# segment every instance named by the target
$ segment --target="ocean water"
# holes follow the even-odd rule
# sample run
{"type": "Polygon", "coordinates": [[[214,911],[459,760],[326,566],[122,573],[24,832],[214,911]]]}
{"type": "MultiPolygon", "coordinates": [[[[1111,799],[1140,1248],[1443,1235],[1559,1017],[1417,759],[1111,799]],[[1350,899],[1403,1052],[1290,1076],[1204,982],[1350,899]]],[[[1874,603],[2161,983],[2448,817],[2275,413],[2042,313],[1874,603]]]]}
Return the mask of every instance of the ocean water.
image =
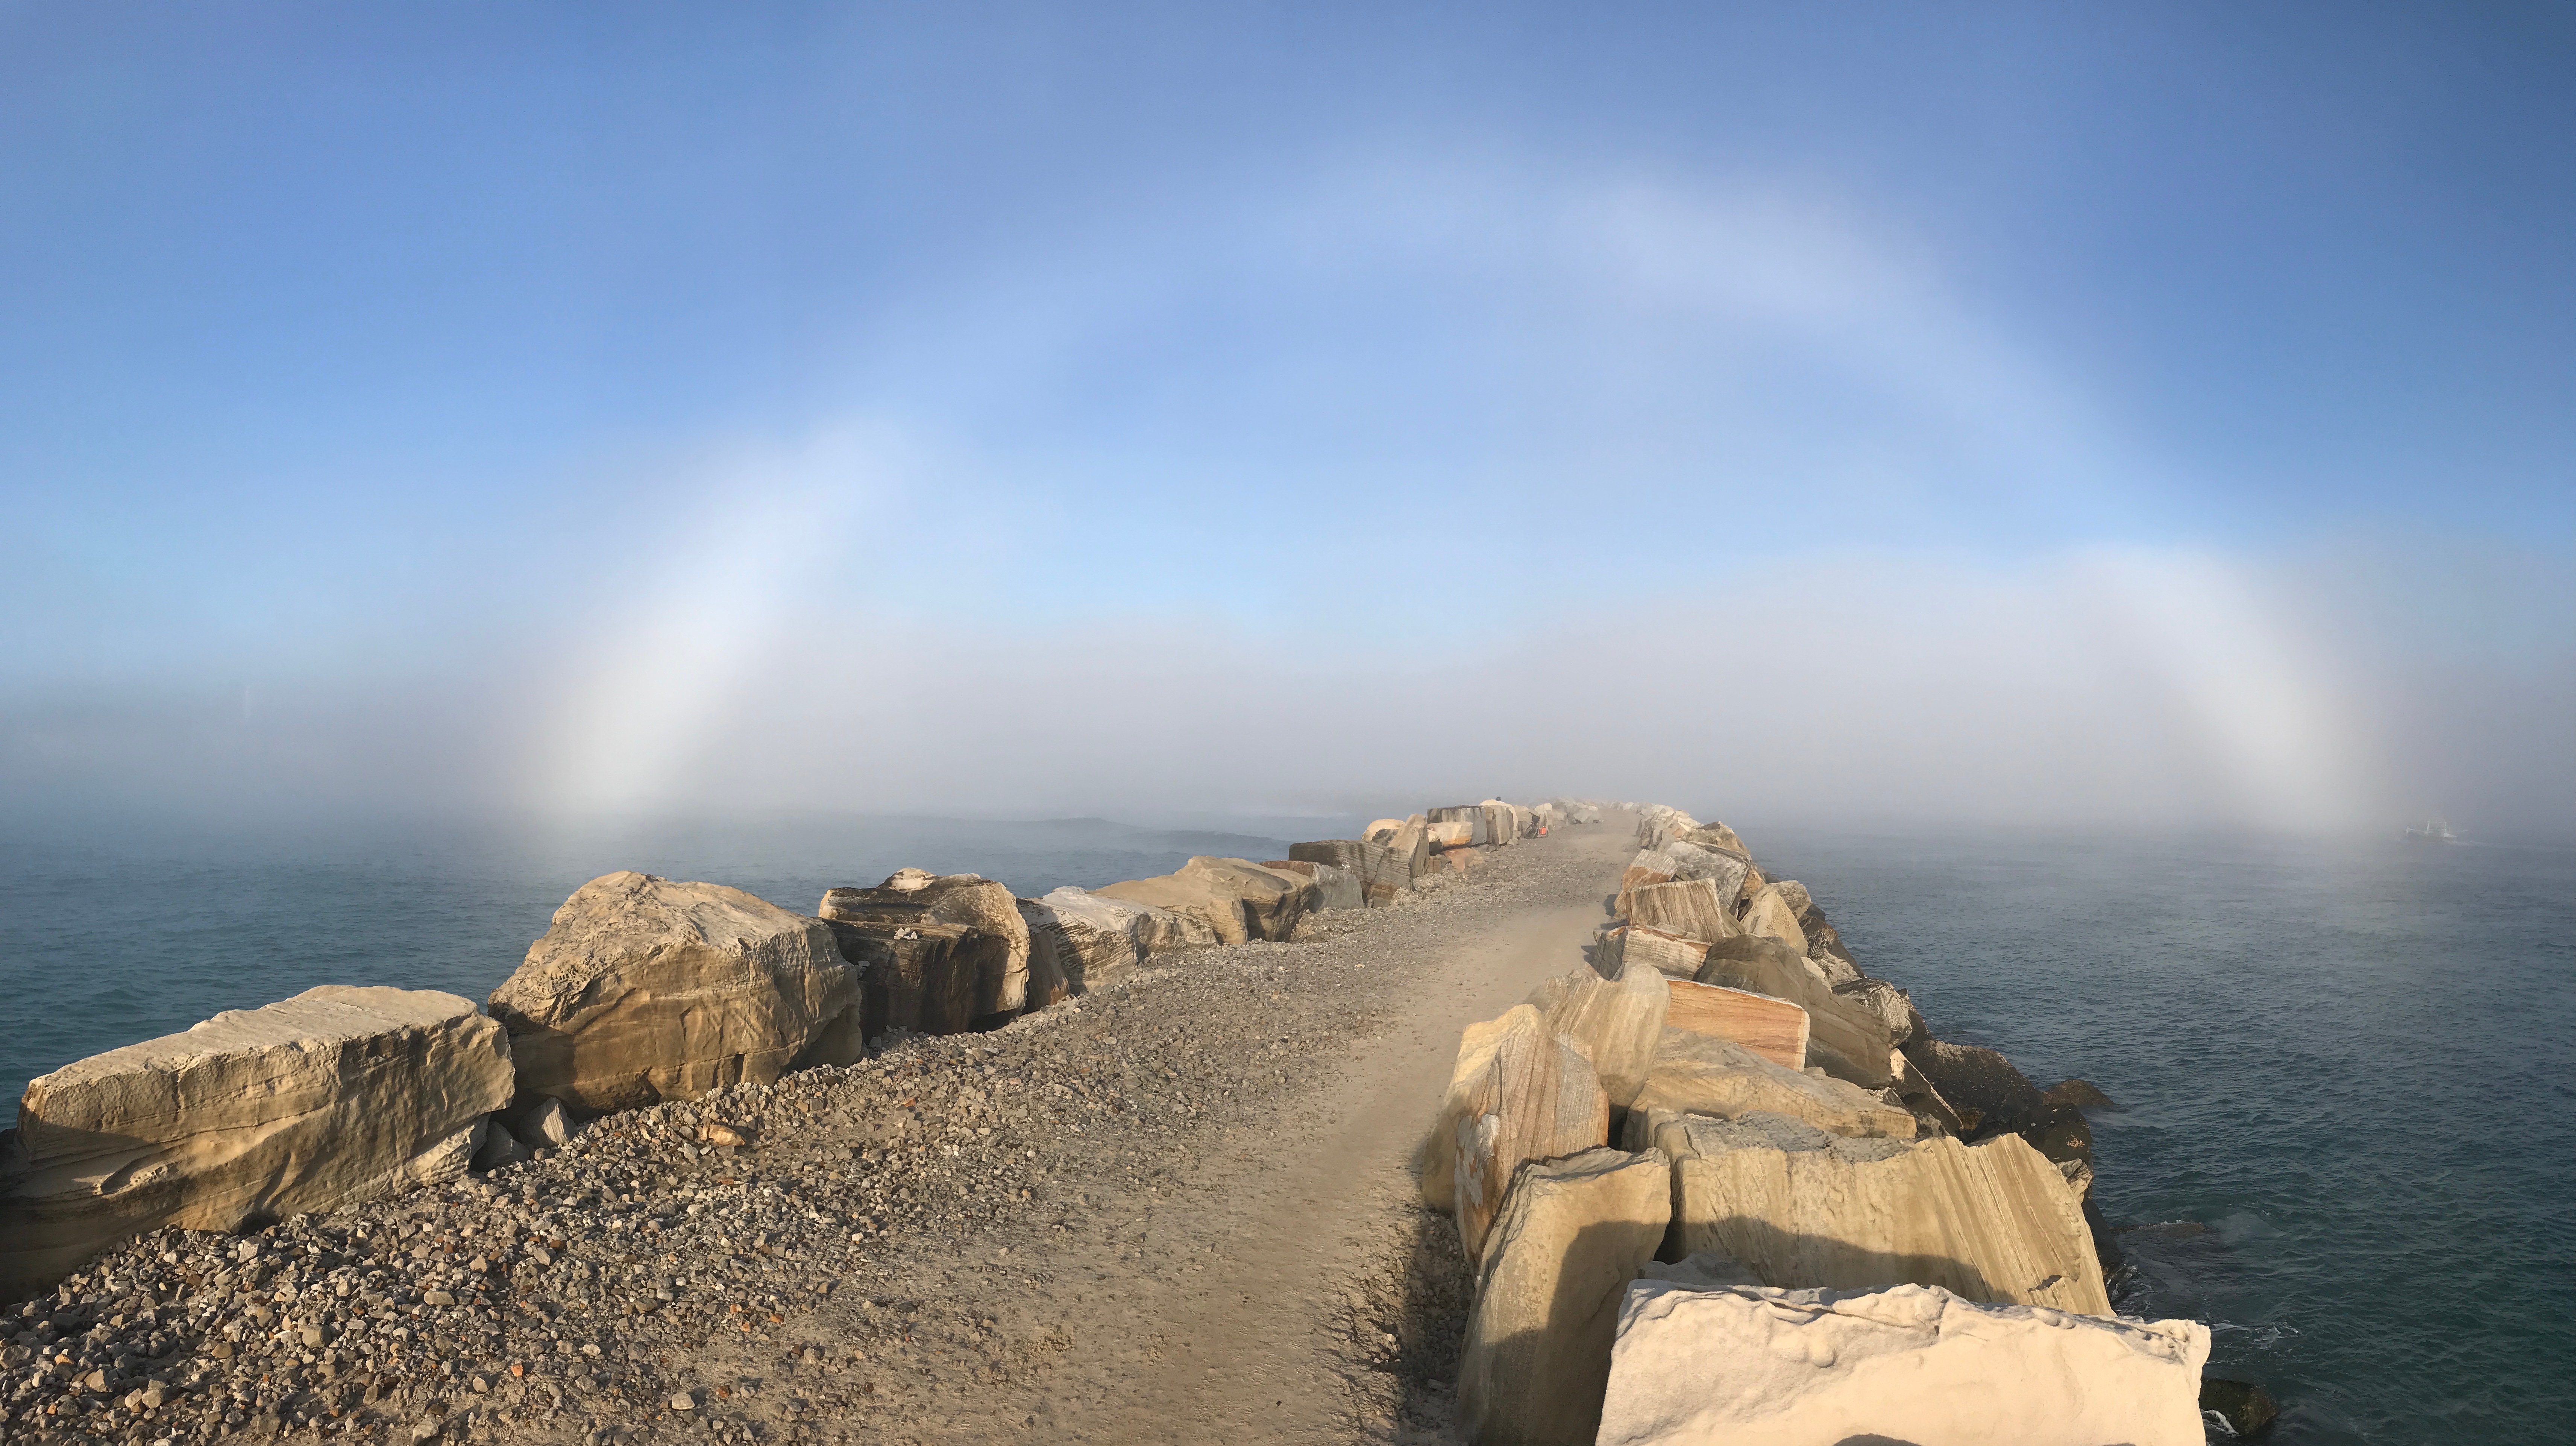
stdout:
{"type": "MultiPolygon", "coordinates": [[[[1907,986],[1941,1036],[2001,1048],[2041,1083],[2082,1074],[2125,1107],[2096,1117],[2097,1194],[2132,1262],[2113,1287],[2128,1314],[2197,1317],[2214,1328],[2213,1371],[2266,1383],[2283,1401],[2282,1443],[2576,1441],[2576,851],[2104,836],[1858,834],[1750,821],[1744,830],[1769,871],[1806,882],[1866,968],[1907,986]]],[[[834,884],[871,883],[903,865],[984,873],[1026,894],[1164,872],[1195,852],[1278,858],[1288,838],[1346,836],[1365,820],[1262,820],[1252,833],[1174,832],[1085,820],[1032,824],[860,819],[640,826],[567,834],[468,826],[283,831],[47,827],[0,834],[0,1089],[76,1058],[331,981],[444,988],[478,999],[505,978],[568,892],[620,866],[730,883],[802,911],[834,884]]]]}
{"type": "Polygon", "coordinates": [[[2072,1074],[2094,1080],[2124,1109],[2094,1117],[2099,1199],[2132,1263],[2113,1284],[2124,1314],[2198,1318],[2213,1327],[2212,1373],[2265,1383],[2284,1406],[2271,1438],[2284,1443],[2576,1442],[2576,859],[2576,851],[2229,839],[1855,837],[1783,828],[1746,831],[1767,865],[1807,883],[1865,969],[1909,987],[1936,1034],[2002,1049],[2042,1086],[2072,1074]]]}
{"type": "Polygon", "coordinates": [[[500,824],[220,828],[123,824],[15,826],[0,834],[0,1097],[14,1106],[29,1078],[106,1049],[184,1029],[222,1009],[257,1007],[323,983],[446,989],[479,1002],[512,972],[565,898],[584,881],[619,868],[734,885],[799,912],[812,912],[827,887],[876,883],[901,866],[980,873],[1031,897],[1063,884],[1089,887],[1171,871],[1196,853],[1278,859],[1290,838],[1349,837],[1366,819],[1251,819],[1281,835],[1133,827],[1095,819],[1009,823],[913,818],[806,819],[753,822],[652,822],[567,832],[500,824]]]}

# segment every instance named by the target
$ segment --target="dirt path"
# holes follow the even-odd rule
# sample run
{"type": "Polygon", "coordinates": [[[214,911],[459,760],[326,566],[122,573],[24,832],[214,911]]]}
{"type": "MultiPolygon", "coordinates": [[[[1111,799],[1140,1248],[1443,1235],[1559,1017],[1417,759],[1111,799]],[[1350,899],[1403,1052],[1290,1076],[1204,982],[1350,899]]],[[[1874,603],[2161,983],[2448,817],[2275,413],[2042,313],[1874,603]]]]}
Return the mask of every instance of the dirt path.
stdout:
{"type": "MultiPolygon", "coordinates": [[[[1016,1428],[1056,1440],[1284,1442],[1442,1439],[1465,1281],[1446,1222],[1417,1205],[1407,1162],[1444,1083],[1462,1026],[1508,1009],[1545,977],[1576,966],[1630,849],[1624,819],[1497,853],[1484,873],[1407,908],[1354,921],[1346,934],[1313,943],[1229,951],[1304,973],[1317,988],[1259,1002],[1322,1040],[1268,1093],[1229,1094],[1182,1136],[1150,1147],[1167,1169],[1142,1192],[1119,1188],[1120,1148],[1064,1160],[1057,1188],[1093,1197],[1093,1231],[1071,1231],[1001,1257],[986,1249],[914,1252],[885,1283],[995,1321],[997,1335],[1041,1344],[1023,1368],[965,1391],[890,1401],[872,1428],[904,1427],[922,1439],[991,1440],[1016,1428]]],[[[1168,974],[1062,1025],[1096,1036],[1135,1028],[1143,1015],[1187,1005],[1168,974]]],[[[1225,971],[1201,964],[1199,983],[1225,971]]]]}

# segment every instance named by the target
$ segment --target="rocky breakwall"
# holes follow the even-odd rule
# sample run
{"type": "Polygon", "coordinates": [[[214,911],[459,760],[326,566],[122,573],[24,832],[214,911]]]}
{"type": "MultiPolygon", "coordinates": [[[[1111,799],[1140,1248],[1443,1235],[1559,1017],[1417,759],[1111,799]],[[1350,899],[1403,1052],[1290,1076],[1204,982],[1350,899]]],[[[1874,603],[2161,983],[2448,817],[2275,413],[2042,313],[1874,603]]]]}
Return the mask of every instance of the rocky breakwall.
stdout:
{"type": "Polygon", "coordinates": [[[32,1081],[20,1102],[17,1128],[0,1145],[0,1302],[21,1300],[126,1237],[164,1227],[233,1231],[461,1175],[482,1141],[485,1117],[508,1103],[514,1086],[510,1042],[501,1025],[455,994],[380,987],[323,986],[261,1009],[224,1012],[186,1031],[84,1059],[32,1081]]]}
{"type": "Polygon", "coordinates": [[[2193,1322],[2129,1322],[2113,1316],[2100,1237],[2089,1225],[2090,1144],[2079,1106],[2100,1096],[2076,1081],[2044,1095],[1996,1052],[1933,1039],[1902,989],[1864,974],[1803,885],[1767,876],[1735,831],[1667,807],[1637,805],[1639,846],[1586,966],[1546,983],[1520,1009],[1464,1032],[1451,1083],[1416,1159],[1424,1199],[1451,1211],[1478,1285],[1458,1374],[1460,1428],[1484,1446],[1603,1442],[2072,1441],[2197,1442],[2206,1330],[2193,1322]]]}

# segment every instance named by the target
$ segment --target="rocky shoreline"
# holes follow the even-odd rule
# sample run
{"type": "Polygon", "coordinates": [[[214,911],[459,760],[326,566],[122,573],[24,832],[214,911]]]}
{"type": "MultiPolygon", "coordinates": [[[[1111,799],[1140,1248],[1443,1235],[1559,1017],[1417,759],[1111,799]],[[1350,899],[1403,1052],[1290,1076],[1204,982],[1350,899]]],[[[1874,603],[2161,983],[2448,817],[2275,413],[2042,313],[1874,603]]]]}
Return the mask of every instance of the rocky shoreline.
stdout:
{"type": "MultiPolygon", "coordinates": [[[[1689,1177],[1758,1160],[1832,1159],[1873,1170],[1926,1150],[2024,1149],[2073,1212],[2057,1231],[2104,1277],[2080,1203],[2092,1168],[2081,1111],[2110,1103],[2078,1080],[2041,1092],[1998,1055],[1934,1041],[1899,990],[1863,974],[1803,888],[1764,877],[1740,842],[1673,811],[1642,806],[1639,851],[1608,900],[1560,850],[1495,848],[1520,815],[1476,809],[1483,822],[1415,815],[1423,846],[1395,889],[1385,841],[1298,846],[1318,858],[1240,865],[1314,885],[1283,923],[1280,897],[1237,915],[1240,940],[1217,943],[1215,925],[1060,898],[1033,921],[1016,1017],[945,1035],[882,1023],[864,1053],[583,1118],[546,1096],[508,1106],[473,1172],[232,1232],[162,1228],[103,1252],[39,1296],[0,1309],[0,1434],[13,1441],[275,1439],[569,1441],[1134,1439],[1084,1426],[1189,1344],[1156,1327],[1154,1309],[1239,1242],[1206,1217],[1235,1156],[1253,1173],[1280,1120],[1313,1108],[1315,1065],[1375,1038],[1463,925],[1515,900],[1609,908],[1585,960],[1533,996],[1512,1059],[1564,1058],[1546,1090],[1506,1083],[1482,1135],[1457,1131],[1458,1071],[1428,1139],[1481,1155],[1442,1177],[1426,1151],[1418,1200],[1350,1201],[1369,1236],[1357,1265],[1318,1282],[1300,1306],[1326,1322],[1311,1375],[1335,1382],[1337,1438],[1393,1442],[1614,1440],[1612,1424],[1673,1411],[1651,1383],[1708,1376],[1694,1351],[1742,1354],[1710,1306],[1724,1292],[1806,1310],[1820,1332],[1859,1330],[1830,1296],[1830,1251],[1748,1262],[1741,1221],[1711,1219],[1692,1236],[1689,1177]],[[1651,993],[1661,1022],[1723,1038],[1753,1061],[1704,1051],[1677,1076],[1662,1043],[1616,1021],[1651,993]],[[1560,1299],[1575,1279],[1612,1306],[1573,1331],[1512,1302],[1560,1299]],[[1506,1120],[1540,1097],[1578,1100],[1558,1140],[1506,1120]],[[1462,1174],[1490,1193],[1469,1243],[1453,1210],[1462,1174]],[[1606,1225],[1662,1212],[1601,1261],[1606,1225]],[[1119,931],[1070,940],[1063,917],[1084,911],[1119,931]],[[1856,1060],[1874,1020],[1889,1042],[1877,1071],[1856,1060]],[[1580,1074],[1602,1087],[1598,1111],[1565,1081],[1580,1074]],[[1740,852],[1744,871],[1691,854],[1740,852]]],[[[919,917],[889,924],[881,965],[914,981],[849,1001],[879,1014],[928,1007],[915,932],[985,987],[1008,986],[1013,954],[987,930],[919,917]]],[[[2257,1429],[2269,1399],[2213,1380],[2197,1400],[2257,1429]]],[[[900,876],[844,906],[857,919],[925,890],[900,876]]],[[[1899,1200],[1960,1188],[1955,1168],[1892,1186],[1899,1200]]],[[[1977,1195],[1989,1234],[2032,1208],[1977,1195]]],[[[2132,1346],[2080,1366],[2136,1376],[2132,1346]]]]}
{"type": "MultiPolygon", "coordinates": [[[[787,1349],[752,1382],[707,1381],[709,1343],[770,1346],[827,1303],[858,1313],[859,1333],[899,1354],[926,1339],[994,1345],[990,1320],[931,1324],[916,1297],[885,1297],[891,1262],[911,1249],[1022,1229],[1064,1171],[1124,1132],[1153,1140],[1207,1116],[1221,1030],[1124,1007],[1126,995],[1186,992],[1251,973],[1275,1000],[1350,992],[1352,979],[1305,979],[1271,956],[1437,907],[1473,870],[1424,846],[1420,871],[1366,914],[1272,909],[1273,925],[1304,942],[1218,944],[1186,920],[1133,918],[1167,936],[1100,971],[1100,940],[1055,940],[1053,1003],[995,1032],[921,1036],[889,1023],[862,1057],[747,1079],[574,1124],[550,1095],[507,1111],[528,1142],[486,1128],[475,1174],[229,1232],[162,1227],[97,1255],[42,1295],[0,1310],[0,1423],[12,1440],[203,1440],[237,1433],[395,1440],[528,1434],[545,1439],[687,1430],[721,1436],[819,1432],[818,1413],[896,1407],[907,1384],[837,1337],[787,1349]],[[1153,1043],[1117,1035],[1074,1058],[1041,1041],[1121,1012],[1142,1017],[1153,1043]]],[[[1270,869],[1320,900],[1337,864],[1270,869]]],[[[1546,814],[1499,805],[1496,830],[1539,832],[1546,814]]],[[[1294,1062],[1292,1030],[1239,1057],[1294,1062]]],[[[951,953],[1012,956],[961,929],[951,953]]],[[[1233,1009],[1246,1031],[1275,1024],[1233,1009]]],[[[1078,1214],[1049,1227],[1067,1235],[1083,1227],[1078,1214]]],[[[1357,904],[1368,886],[1354,877],[1343,897],[1357,904]]],[[[1428,832],[1420,815],[1392,831],[1428,832]]]]}

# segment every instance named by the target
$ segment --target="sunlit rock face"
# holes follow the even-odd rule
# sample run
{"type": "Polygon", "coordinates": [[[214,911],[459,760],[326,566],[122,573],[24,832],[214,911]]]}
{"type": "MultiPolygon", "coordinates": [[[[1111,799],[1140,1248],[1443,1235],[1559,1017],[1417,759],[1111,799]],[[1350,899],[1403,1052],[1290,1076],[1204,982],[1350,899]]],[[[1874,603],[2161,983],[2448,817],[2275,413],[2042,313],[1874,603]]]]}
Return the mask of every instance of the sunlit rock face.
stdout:
{"type": "Polygon", "coordinates": [[[0,1299],[17,1299],[120,1240],[162,1226],[226,1231],[452,1178],[465,1169],[482,1138],[484,1117],[510,1102],[513,1077],[510,1043],[501,1025],[455,994],[381,987],[323,986],[261,1009],[224,1012],[186,1031],[84,1059],[31,1082],[20,1105],[19,1127],[0,1166],[0,1299]]]}
{"type": "Polygon", "coordinates": [[[1910,1285],[1860,1290],[1782,1290],[1740,1285],[1700,1289],[1675,1281],[1639,1280],[1626,1289],[1596,1439],[1603,1446],[1816,1446],[1834,1442],[1899,1441],[1918,1446],[2035,1446],[2119,1442],[2140,1446],[2200,1446],[2205,1437],[2198,1407],[2201,1369],[2210,1349],[2207,1328],[2193,1321],[2130,1322],[2051,1309],[1975,1303],[1936,1287],[1910,1285]]]}
{"type": "Polygon", "coordinates": [[[625,871],[596,878],[570,896],[516,972],[489,999],[490,1012],[509,1030],[521,1097],[553,1097],[577,1113],[596,1113],[691,1097],[726,1084],[773,1081],[792,1066],[853,1062],[862,1052],[858,973],[844,959],[827,925],[734,888],[625,871]]]}

